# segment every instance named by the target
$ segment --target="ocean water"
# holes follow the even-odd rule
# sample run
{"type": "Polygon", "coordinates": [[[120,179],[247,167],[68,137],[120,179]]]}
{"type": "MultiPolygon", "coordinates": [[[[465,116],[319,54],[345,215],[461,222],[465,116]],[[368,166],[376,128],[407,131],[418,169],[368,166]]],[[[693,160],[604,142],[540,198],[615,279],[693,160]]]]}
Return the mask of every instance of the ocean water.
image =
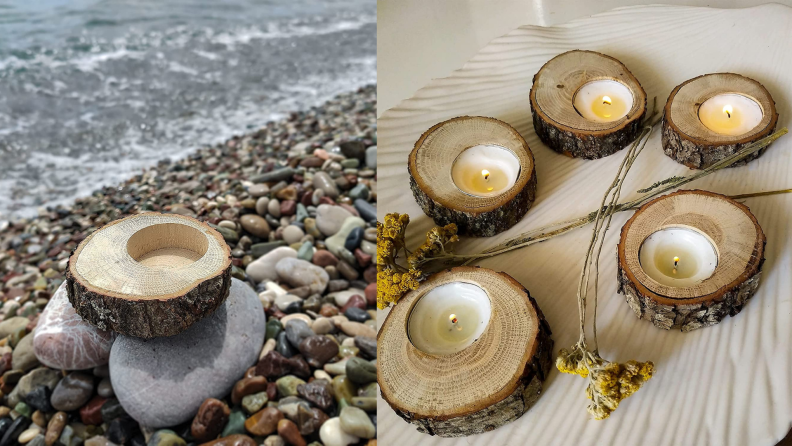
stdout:
{"type": "Polygon", "coordinates": [[[374,0],[69,0],[0,0],[0,219],[33,216],[38,207],[65,203],[105,185],[122,181],[164,158],[181,158],[202,145],[218,143],[231,136],[250,131],[293,110],[307,109],[341,93],[376,81],[376,5],[374,0]]]}

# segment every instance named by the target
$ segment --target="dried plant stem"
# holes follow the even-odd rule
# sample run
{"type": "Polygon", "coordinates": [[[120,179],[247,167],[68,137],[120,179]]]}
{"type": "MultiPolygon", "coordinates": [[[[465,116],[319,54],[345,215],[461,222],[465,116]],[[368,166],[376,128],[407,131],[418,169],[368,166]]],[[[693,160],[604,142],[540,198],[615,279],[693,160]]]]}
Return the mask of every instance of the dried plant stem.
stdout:
{"type": "MultiPolygon", "coordinates": [[[[436,260],[453,262],[464,261],[463,264],[469,264],[479,259],[492,257],[544,241],[583,226],[594,221],[605,209],[601,208],[579,218],[553,223],[521,234],[500,244],[475,254],[448,254],[440,256],[426,258],[425,262],[436,260]]],[[[774,141],[787,133],[788,129],[784,127],[772,134],[745,147],[734,154],[707,168],[685,177],[675,177],[658,182],[652,187],[645,189],[650,191],[634,200],[613,205],[612,213],[634,210],[657,196],[708,175],[716,171],[724,168],[766,147],[774,141]]],[[[792,189],[777,190],[736,195],[729,197],[735,199],[790,193],[792,189]]]]}

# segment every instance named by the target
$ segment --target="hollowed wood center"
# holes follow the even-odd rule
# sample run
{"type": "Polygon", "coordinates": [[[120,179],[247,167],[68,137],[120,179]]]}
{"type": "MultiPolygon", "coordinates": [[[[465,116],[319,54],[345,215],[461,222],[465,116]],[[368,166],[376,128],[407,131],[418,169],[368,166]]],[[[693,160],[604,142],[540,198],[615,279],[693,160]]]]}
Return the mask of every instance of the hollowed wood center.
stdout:
{"type": "Polygon", "coordinates": [[[198,230],[192,227],[175,223],[165,223],[145,227],[132,235],[127,242],[127,251],[132,258],[145,267],[161,269],[176,269],[191,265],[205,255],[209,246],[206,236],[198,230]]]}

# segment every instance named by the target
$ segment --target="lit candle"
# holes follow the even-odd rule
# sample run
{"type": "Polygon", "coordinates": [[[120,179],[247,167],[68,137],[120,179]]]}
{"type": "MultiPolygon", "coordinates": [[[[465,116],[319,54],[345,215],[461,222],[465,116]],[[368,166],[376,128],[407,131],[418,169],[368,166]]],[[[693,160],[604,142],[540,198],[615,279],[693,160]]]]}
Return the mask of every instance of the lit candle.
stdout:
{"type": "Polygon", "coordinates": [[[698,114],[701,122],[708,128],[717,133],[730,136],[736,136],[744,134],[756,127],[762,121],[763,113],[759,104],[755,100],[740,94],[729,93],[731,94],[720,94],[712,97],[701,104],[698,114]]]}
{"type": "Polygon", "coordinates": [[[520,162],[512,151],[501,146],[493,145],[476,145],[461,152],[454,162],[452,169],[452,179],[456,186],[465,193],[480,197],[490,197],[499,195],[512,187],[518,178],[520,171],[520,162]]]}
{"type": "Polygon", "coordinates": [[[633,106],[633,97],[631,91],[623,84],[619,82],[611,80],[597,80],[585,84],[575,93],[574,100],[574,107],[581,116],[589,120],[597,122],[611,122],[616,121],[624,117],[633,106]]]}
{"type": "Polygon", "coordinates": [[[648,276],[663,285],[674,287],[686,287],[695,285],[712,276],[718,261],[718,255],[710,240],[704,235],[696,231],[685,228],[668,228],[654,232],[642,243],[639,254],[641,267],[648,276]]]}
{"type": "Polygon", "coordinates": [[[469,346],[482,335],[490,319],[491,307],[489,297],[483,289],[473,284],[461,282],[453,282],[436,287],[420,298],[410,314],[408,322],[408,336],[413,345],[418,349],[429,354],[446,355],[458,352],[469,346]]]}

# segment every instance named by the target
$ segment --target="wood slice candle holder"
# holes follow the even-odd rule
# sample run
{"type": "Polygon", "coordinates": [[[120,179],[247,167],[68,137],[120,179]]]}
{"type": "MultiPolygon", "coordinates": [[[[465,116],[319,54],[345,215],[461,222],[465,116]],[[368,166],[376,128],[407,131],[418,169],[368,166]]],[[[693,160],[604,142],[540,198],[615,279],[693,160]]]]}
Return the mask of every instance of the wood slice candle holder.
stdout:
{"type": "Polygon", "coordinates": [[[75,310],[82,318],[101,329],[143,338],[174,335],[183,331],[202,318],[212,313],[227,298],[231,281],[230,250],[221,235],[206,224],[191,218],[173,214],[144,213],[109,223],[83,240],[71,255],[66,273],[68,297],[75,310]]]}
{"type": "MultiPolygon", "coordinates": [[[[704,169],[733,154],[747,145],[771,134],[776,127],[778,116],[773,98],[763,85],[752,79],[734,73],[718,73],[704,75],[688,80],[676,87],[671,93],[664,108],[662,131],[662,144],[665,154],[678,162],[691,168],[704,169]],[[721,94],[738,94],[752,99],[761,107],[763,115],[760,123],[746,133],[734,136],[717,133],[703,124],[699,116],[699,109],[706,100],[721,94]]],[[[730,166],[741,166],[758,157],[767,149],[765,148],[730,166]]]]}
{"type": "Polygon", "coordinates": [[[425,213],[439,225],[456,224],[459,234],[479,237],[492,236],[506,230],[516,224],[531,207],[535,199],[537,181],[533,154],[522,136],[511,126],[494,118],[465,116],[451,119],[437,124],[425,132],[415,144],[408,161],[411,188],[417,202],[425,213]],[[453,165],[462,152],[472,147],[487,144],[499,146],[512,152],[519,164],[519,173],[513,185],[498,196],[483,197],[472,195],[461,190],[455,183],[451,173],[453,165]]]}
{"type": "Polygon", "coordinates": [[[535,301],[524,287],[508,275],[477,267],[457,267],[433,275],[416,290],[407,294],[390,312],[378,334],[378,379],[383,397],[399,416],[416,426],[420,432],[446,437],[460,437],[491,431],[522,416],[539,398],[543,384],[550,370],[553,343],[550,329],[535,301]],[[486,292],[491,304],[491,314],[488,325],[481,336],[468,347],[450,355],[432,355],[417,349],[411,342],[407,328],[411,313],[421,298],[436,287],[455,282],[475,284],[486,292]]]}
{"type": "Polygon", "coordinates": [[[628,303],[639,318],[649,320],[657,327],[665,329],[680,329],[684,332],[719,323],[726,315],[736,315],[756,291],[761,275],[766,239],[756,219],[747,207],[725,196],[701,190],[684,190],[657,198],[641,207],[623,226],[618,247],[618,273],[619,291],[625,295],[628,303]],[[672,287],[660,284],[645,273],[639,258],[640,247],[649,236],[660,229],[679,228],[691,229],[708,237],[716,251],[718,260],[712,276],[696,284],[685,287],[672,287]]]}
{"type": "Polygon", "coordinates": [[[596,159],[611,155],[625,147],[636,139],[641,130],[641,122],[646,113],[646,94],[638,81],[623,63],[612,57],[592,51],[575,50],[558,55],[546,63],[534,77],[530,95],[530,104],[535,131],[541,140],[552,149],[567,156],[588,159],[596,159]],[[586,84],[601,80],[610,80],[622,83],[632,94],[632,106],[623,118],[610,122],[597,122],[584,118],[574,105],[576,93],[586,84]]]}

